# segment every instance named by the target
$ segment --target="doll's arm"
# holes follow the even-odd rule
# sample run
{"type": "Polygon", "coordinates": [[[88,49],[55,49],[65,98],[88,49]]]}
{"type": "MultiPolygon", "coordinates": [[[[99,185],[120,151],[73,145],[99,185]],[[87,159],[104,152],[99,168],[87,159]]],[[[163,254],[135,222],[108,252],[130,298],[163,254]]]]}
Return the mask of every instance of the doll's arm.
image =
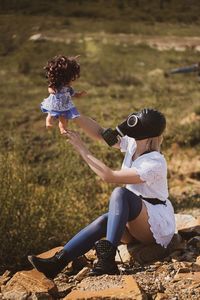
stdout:
{"type": "Polygon", "coordinates": [[[81,91],[79,92],[75,92],[73,95],[73,97],[82,97],[87,95],[87,92],[85,91],[81,91]]]}
{"type": "Polygon", "coordinates": [[[55,94],[57,92],[55,90],[50,87],[48,87],[48,90],[49,94],[55,94]]]}

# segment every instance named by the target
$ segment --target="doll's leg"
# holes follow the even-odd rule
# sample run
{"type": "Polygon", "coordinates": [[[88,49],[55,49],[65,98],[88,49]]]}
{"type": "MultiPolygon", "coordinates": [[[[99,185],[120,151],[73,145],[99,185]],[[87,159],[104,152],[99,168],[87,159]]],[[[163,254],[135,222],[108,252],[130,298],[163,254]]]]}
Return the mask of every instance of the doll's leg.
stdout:
{"type": "Polygon", "coordinates": [[[53,119],[53,117],[49,114],[51,113],[48,113],[46,119],[46,126],[47,128],[51,128],[53,125],[53,121],[52,123],[53,119]]]}
{"type": "Polygon", "coordinates": [[[59,116],[59,127],[61,134],[62,134],[66,133],[68,121],[64,116],[59,116]]]}

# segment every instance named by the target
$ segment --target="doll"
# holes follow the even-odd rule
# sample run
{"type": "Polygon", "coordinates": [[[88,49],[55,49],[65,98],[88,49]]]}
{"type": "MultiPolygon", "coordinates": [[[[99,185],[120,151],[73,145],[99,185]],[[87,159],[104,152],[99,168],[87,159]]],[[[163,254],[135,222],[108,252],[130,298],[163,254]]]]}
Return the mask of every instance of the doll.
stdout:
{"type": "Polygon", "coordinates": [[[44,99],[41,104],[41,108],[42,112],[47,113],[46,122],[46,127],[50,129],[53,125],[53,120],[58,118],[58,124],[61,134],[65,134],[67,131],[68,120],[76,118],[80,116],[79,112],[75,106],[72,101],[72,97],[79,97],[83,96],[87,94],[85,91],[75,92],[72,86],[73,81],[80,77],[80,66],[77,60],[78,56],[74,57],[70,57],[59,55],[51,59],[44,68],[46,72],[46,77],[49,83],[48,87],[49,97],[44,99]]]}

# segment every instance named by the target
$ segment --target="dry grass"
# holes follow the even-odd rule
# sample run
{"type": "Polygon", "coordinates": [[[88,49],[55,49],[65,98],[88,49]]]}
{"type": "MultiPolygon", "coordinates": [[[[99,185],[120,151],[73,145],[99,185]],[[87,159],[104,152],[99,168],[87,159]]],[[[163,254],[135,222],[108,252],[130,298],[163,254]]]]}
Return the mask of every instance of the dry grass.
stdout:
{"type": "MultiPolygon", "coordinates": [[[[83,226],[107,209],[108,201],[113,185],[107,185],[95,176],[59,135],[57,128],[48,133],[44,127],[45,116],[40,112],[39,105],[41,101],[48,93],[42,67],[51,56],[61,53],[81,55],[81,78],[76,84],[76,89],[85,89],[89,93],[87,98],[76,101],[76,105],[81,112],[96,119],[103,127],[114,127],[131,112],[144,107],[154,107],[163,111],[167,117],[168,123],[163,149],[169,164],[169,176],[170,196],[173,200],[177,211],[184,208],[199,207],[199,176],[197,156],[199,152],[199,84],[195,75],[175,76],[167,79],[163,76],[164,70],[198,61],[199,53],[189,50],[184,52],[168,51],[160,52],[143,44],[137,46],[130,42],[129,35],[111,35],[104,32],[104,38],[99,38],[101,27],[105,25],[105,32],[111,24],[108,19],[103,23],[97,20],[91,29],[91,22],[86,19],[70,19],[68,25],[64,24],[64,18],[32,16],[20,16],[6,15],[1,17],[2,29],[1,34],[0,61],[1,65],[0,76],[1,107],[0,122],[1,129],[0,138],[0,198],[1,208],[0,241],[2,245],[0,256],[6,264],[15,268],[23,263],[27,253],[43,251],[53,246],[63,243],[83,226]],[[61,41],[55,43],[51,41],[35,42],[28,41],[31,35],[38,32],[48,35],[51,27],[51,37],[68,39],[67,32],[76,33],[69,42],[61,41]],[[80,36],[76,32],[82,28],[80,36]]],[[[119,168],[123,156],[115,150],[93,142],[83,135],[84,139],[93,153],[113,168],[119,168]]],[[[192,25],[186,28],[170,24],[171,32],[189,33],[192,35],[192,25]]],[[[140,29],[142,33],[154,32],[159,24],[149,25],[143,24],[140,29]]],[[[120,19],[119,24],[113,23],[111,32],[117,32],[116,27],[126,23],[120,19]]],[[[69,126],[74,128],[73,121],[69,126]]],[[[165,28],[163,23],[160,28],[165,28]]]]}

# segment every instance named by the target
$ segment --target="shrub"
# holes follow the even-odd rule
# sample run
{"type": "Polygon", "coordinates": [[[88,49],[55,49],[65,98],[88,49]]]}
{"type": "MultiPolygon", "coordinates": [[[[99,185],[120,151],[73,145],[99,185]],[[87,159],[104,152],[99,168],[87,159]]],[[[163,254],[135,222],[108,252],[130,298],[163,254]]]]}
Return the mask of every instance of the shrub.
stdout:
{"type": "Polygon", "coordinates": [[[47,238],[54,236],[58,229],[60,220],[63,215],[63,207],[56,195],[49,192],[49,188],[45,189],[41,187],[37,187],[29,181],[29,174],[30,170],[24,165],[20,164],[18,158],[15,154],[6,154],[0,156],[0,197],[1,201],[0,218],[0,241],[1,245],[0,252],[0,264],[1,266],[5,265],[7,268],[11,267],[15,269],[20,265],[23,267],[24,263],[24,259],[29,252],[31,250],[36,252],[45,247],[51,246],[47,238]]]}
{"type": "Polygon", "coordinates": [[[167,140],[169,144],[173,142],[175,142],[179,144],[181,146],[195,146],[199,144],[200,142],[200,126],[199,122],[191,122],[193,123],[181,125],[175,128],[173,133],[174,134],[167,137],[167,140]]]}

